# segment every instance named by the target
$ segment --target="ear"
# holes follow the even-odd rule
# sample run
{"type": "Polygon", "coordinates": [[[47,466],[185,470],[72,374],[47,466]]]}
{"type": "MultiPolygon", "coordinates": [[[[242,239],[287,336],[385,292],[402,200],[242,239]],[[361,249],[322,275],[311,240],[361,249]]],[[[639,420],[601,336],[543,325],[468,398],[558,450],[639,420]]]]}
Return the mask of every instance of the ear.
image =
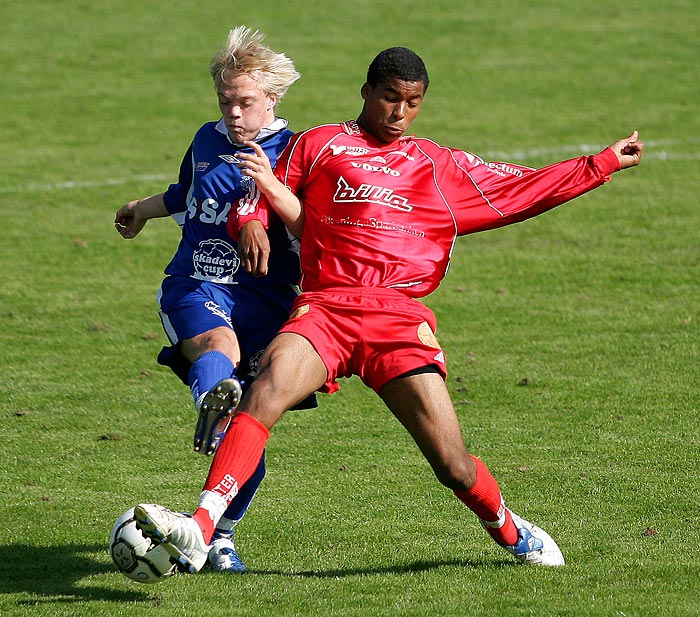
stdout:
{"type": "Polygon", "coordinates": [[[266,110],[269,111],[274,110],[277,105],[278,101],[278,99],[276,95],[272,94],[268,94],[267,97],[267,101],[266,110]]]}
{"type": "Polygon", "coordinates": [[[369,84],[365,82],[362,87],[361,90],[361,95],[364,101],[368,99],[371,89],[371,87],[369,84]]]}

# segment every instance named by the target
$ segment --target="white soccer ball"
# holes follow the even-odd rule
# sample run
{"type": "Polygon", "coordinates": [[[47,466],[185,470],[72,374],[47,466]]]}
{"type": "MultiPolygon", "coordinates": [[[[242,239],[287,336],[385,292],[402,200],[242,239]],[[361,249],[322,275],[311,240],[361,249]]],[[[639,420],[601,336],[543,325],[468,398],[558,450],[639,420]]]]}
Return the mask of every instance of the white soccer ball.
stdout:
{"type": "Polygon", "coordinates": [[[157,582],[172,575],[177,572],[177,568],[171,557],[163,547],[146,536],[137,528],[133,507],[118,518],[112,530],[110,538],[110,552],[113,560],[118,569],[127,577],[137,582],[150,584],[157,582]]]}

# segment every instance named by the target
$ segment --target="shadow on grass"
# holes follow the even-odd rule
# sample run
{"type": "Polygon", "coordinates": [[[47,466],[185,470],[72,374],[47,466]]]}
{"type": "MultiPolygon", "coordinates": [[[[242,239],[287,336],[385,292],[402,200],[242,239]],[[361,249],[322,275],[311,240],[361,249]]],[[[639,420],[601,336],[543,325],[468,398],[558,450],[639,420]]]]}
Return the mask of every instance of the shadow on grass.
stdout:
{"type": "MultiPolygon", "coordinates": [[[[13,594],[28,596],[17,600],[17,605],[26,606],[57,604],[68,604],[78,602],[159,603],[158,597],[152,593],[158,586],[149,586],[134,584],[134,590],[119,590],[106,586],[88,586],[83,582],[89,577],[117,572],[112,564],[97,561],[89,555],[105,551],[104,545],[91,545],[39,546],[23,544],[10,545],[0,545],[0,594],[13,594]]],[[[322,579],[380,575],[400,575],[454,567],[473,569],[514,566],[513,561],[437,560],[421,560],[406,564],[367,568],[311,570],[304,571],[255,569],[248,572],[251,576],[280,576],[294,578],[322,579]]],[[[218,575],[208,570],[205,574],[218,575]]]]}
{"type": "Polygon", "coordinates": [[[292,571],[256,569],[249,570],[249,574],[258,575],[285,576],[303,578],[340,578],[356,576],[377,575],[397,575],[423,572],[446,567],[456,567],[474,569],[516,566],[520,564],[511,560],[484,561],[466,560],[444,560],[430,561],[422,560],[411,563],[400,565],[369,568],[343,569],[318,570],[300,571],[296,572],[292,571]]]}
{"type": "Polygon", "coordinates": [[[89,555],[106,551],[103,544],[84,545],[78,544],[59,546],[41,546],[22,544],[13,545],[0,545],[0,594],[30,594],[31,598],[18,600],[18,605],[32,605],[46,603],[66,603],[90,601],[131,602],[145,601],[151,603],[156,600],[147,586],[139,586],[133,590],[123,591],[105,587],[79,585],[81,580],[91,576],[116,572],[113,564],[98,562],[89,555]]]}

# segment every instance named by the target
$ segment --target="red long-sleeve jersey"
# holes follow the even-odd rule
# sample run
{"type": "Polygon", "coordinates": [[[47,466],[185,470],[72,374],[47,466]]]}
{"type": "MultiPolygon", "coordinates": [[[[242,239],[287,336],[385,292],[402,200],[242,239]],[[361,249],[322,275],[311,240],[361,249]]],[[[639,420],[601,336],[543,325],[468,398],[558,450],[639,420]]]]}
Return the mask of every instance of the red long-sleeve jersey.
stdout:
{"type": "MultiPolygon", "coordinates": [[[[537,169],[506,163],[490,163],[468,152],[444,147],[428,139],[408,136],[385,145],[361,129],[354,120],[345,123],[319,126],[295,135],[278,159],[274,174],[302,201],[305,217],[301,246],[302,291],[314,291],[326,287],[375,287],[399,289],[411,297],[423,297],[435,290],[446,273],[457,236],[509,225],[533,217],[605,183],[620,167],[616,154],[608,148],[596,155],[579,157],[537,169]]],[[[253,217],[268,225],[275,212],[258,191],[241,200],[229,226],[232,231],[253,217]]]]}

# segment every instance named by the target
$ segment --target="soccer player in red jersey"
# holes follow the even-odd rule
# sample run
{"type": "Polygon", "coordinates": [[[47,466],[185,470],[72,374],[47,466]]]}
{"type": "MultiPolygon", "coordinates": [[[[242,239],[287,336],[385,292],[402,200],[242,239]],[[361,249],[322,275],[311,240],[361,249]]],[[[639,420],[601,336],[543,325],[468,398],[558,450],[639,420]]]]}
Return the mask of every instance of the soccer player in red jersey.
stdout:
{"type": "MultiPolygon", "coordinates": [[[[135,512],[145,533],[163,542],[185,571],[197,571],[218,518],[257,465],[272,427],[287,408],[316,390],[332,393],[338,389],[336,378],[356,374],[376,392],[411,435],[440,481],[474,512],[493,539],[523,563],[560,566],[565,560],[555,541],[541,529],[507,509],[497,483],[483,462],[467,452],[445,381],[445,356],[434,334],[436,325],[433,313],[417,300],[433,291],[445,276],[456,237],[518,222],[541,213],[607,182],[613,172],[639,164],[643,148],[636,131],[595,155],[578,157],[537,170],[505,163],[489,163],[471,153],[444,147],[430,140],[404,135],[419,112],[429,83],[424,63],[413,51],[395,47],[381,52],[372,62],[361,91],[364,104],[358,120],[315,127],[294,136],[272,170],[262,150],[241,157],[244,170],[256,181],[256,188],[239,202],[238,215],[228,220],[231,233],[253,217],[267,225],[278,216],[301,241],[302,294],[296,300],[293,314],[263,354],[257,378],[244,398],[213,461],[193,518],[153,504],[138,505],[135,512]]],[[[250,256],[245,267],[262,275],[266,270],[265,257],[250,256]]]]}

